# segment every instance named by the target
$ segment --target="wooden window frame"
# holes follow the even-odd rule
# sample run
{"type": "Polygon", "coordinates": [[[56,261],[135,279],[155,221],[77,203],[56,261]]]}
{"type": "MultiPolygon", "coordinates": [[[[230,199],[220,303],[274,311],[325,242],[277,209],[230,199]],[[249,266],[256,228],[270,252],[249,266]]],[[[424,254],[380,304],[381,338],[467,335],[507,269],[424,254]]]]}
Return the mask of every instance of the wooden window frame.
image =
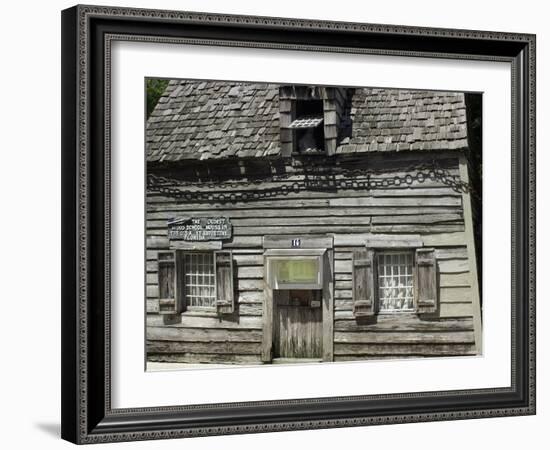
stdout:
{"type": "Polygon", "coordinates": [[[187,312],[195,312],[199,311],[204,312],[216,312],[216,277],[214,260],[215,256],[215,252],[212,250],[200,250],[176,250],[177,254],[179,254],[182,261],[185,261],[187,256],[193,254],[195,255],[200,254],[210,254],[212,258],[213,284],[212,287],[214,290],[213,304],[204,306],[190,305],[188,301],[188,287],[185,279],[187,276],[187,270],[185,264],[181,270],[176,270],[176,283],[180,283],[183,285],[182,300],[184,307],[183,315],[187,312]],[[177,277],[183,277],[182,281],[177,277]]]}
{"type": "Polygon", "coordinates": [[[280,134],[281,154],[285,157],[313,156],[314,157],[330,156],[335,155],[338,135],[338,124],[340,113],[334,103],[339,87],[335,86],[329,86],[285,85],[280,87],[279,94],[280,122],[280,134]],[[322,128],[323,148],[316,151],[302,153],[297,149],[296,132],[297,128],[290,126],[296,121],[296,110],[297,102],[309,100],[318,100],[322,102],[322,122],[317,126],[322,128]]]}
{"type": "MultiPolygon", "coordinates": [[[[411,234],[401,235],[371,234],[365,237],[365,244],[366,254],[373,252],[371,257],[373,266],[371,270],[372,275],[372,306],[363,299],[356,298],[355,290],[353,294],[355,317],[369,317],[381,315],[406,314],[413,314],[419,317],[432,318],[437,317],[439,309],[439,295],[437,283],[437,261],[433,255],[431,261],[422,255],[422,264],[433,264],[436,276],[434,297],[432,302],[420,302],[420,288],[418,262],[420,252],[424,254],[435,251],[433,247],[426,246],[421,236],[411,234]],[[381,253],[394,252],[413,252],[413,293],[415,306],[413,310],[393,311],[380,311],[379,286],[377,270],[378,266],[378,255],[381,253]]],[[[352,280],[355,289],[355,255],[354,256],[352,280]]]]}
{"type": "Polygon", "coordinates": [[[375,314],[380,315],[389,315],[418,314],[417,282],[417,267],[415,258],[416,248],[391,248],[389,249],[381,248],[374,250],[374,263],[376,267],[376,273],[374,280],[375,285],[374,288],[375,314]],[[381,301],[379,293],[380,287],[379,260],[380,255],[390,255],[392,254],[410,254],[412,261],[411,267],[413,300],[413,308],[400,310],[392,309],[394,310],[381,310],[381,301]]]}
{"type": "Polygon", "coordinates": [[[288,127],[292,134],[292,156],[299,156],[308,155],[313,156],[322,156],[326,155],[326,148],[324,126],[325,109],[323,99],[319,97],[308,98],[300,97],[292,100],[293,105],[292,106],[293,115],[291,124],[288,127]],[[311,117],[307,114],[303,116],[297,117],[297,111],[301,105],[308,102],[320,102],[321,111],[317,114],[320,116],[320,121],[314,125],[306,126],[296,126],[297,122],[305,120],[307,118],[311,120],[311,117]],[[313,133],[321,133],[321,148],[316,148],[308,149],[303,151],[299,149],[299,142],[298,135],[306,130],[313,130],[313,133]]]}

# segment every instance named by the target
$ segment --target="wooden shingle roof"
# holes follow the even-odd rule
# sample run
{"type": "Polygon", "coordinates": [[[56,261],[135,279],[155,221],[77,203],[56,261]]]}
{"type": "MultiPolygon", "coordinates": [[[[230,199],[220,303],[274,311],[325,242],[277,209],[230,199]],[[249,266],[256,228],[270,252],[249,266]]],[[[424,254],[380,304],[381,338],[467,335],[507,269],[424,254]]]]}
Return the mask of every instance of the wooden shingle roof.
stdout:
{"type": "MultiPolygon", "coordinates": [[[[180,161],[188,159],[275,157],[279,155],[279,85],[273,84],[208,81],[171,80],[147,122],[146,139],[148,162],[180,161]]],[[[467,147],[466,107],[463,93],[454,93],[375,88],[351,88],[349,92],[346,119],[342,121],[336,153],[343,154],[365,152],[462,149],[467,147]]]]}

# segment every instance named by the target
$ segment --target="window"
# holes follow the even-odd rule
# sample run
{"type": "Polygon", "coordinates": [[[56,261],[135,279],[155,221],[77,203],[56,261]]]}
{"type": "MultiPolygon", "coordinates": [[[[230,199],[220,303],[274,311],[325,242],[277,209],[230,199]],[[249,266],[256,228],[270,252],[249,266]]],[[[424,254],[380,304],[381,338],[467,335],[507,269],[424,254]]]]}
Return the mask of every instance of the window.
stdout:
{"type": "Polygon", "coordinates": [[[413,271],[413,252],[379,252],[377,255],[378,264],[377,268],[378,280],[378,290],[379,312],[387,312],[414,311],[413,271]]]}
{"type": "Polygon", "coordinates": [[[352,275],[353,299],[353,312],[356,317],[371,316],[377,313],[390,313],[413,312],[420,314],[433,314],[438,312],[437,267],[434,248],[422,248],[395,250],[369,248],[355,251],[353,255],[352,275]]]}
{"type": "Polygon", "coordinates": [[[193,252],[191,253],[185,253],[184,258],[185,282],[185,302],[188,307],[211,307],[215,306],[215,282],[213,252],[193,252]]]}
{"type": "Polygon", "coordinates": [[[273,289],[311,289],[315,290],[323,288],[323,272],[324,268],[323,261],[324,249],[269,249],[264,254],[267,258],[267,277],[268,285],[273,289]]]}
{"type": "MultiPolygon", "coordinates": [[[[281,155],[286,158],[303,154],[308,155],[331,156],[335,155],[341,128],[341,122],[346,115],[346,111],[351,108],[351,90],[347,88],[297,85],[282,85],[279,91],[279,111],[281,155]]],[[[350,123],[344,126],[349,130],[350,123]]]]}
{"type": "Polygon", "coordinates": [[[324,152],[325,143],[323,121],[324,121],[323,104],[323,100],[296,100],[295,109],[295,118],[289,126],[293,133],[294,151],[300,153],[311,153],[324,152]]]}
{"type": "Polygon", "coordinates": [[[307,285],[320,284],[320,258],[316,257],[312,258],[303,258],[278,259],[274,259],[272,262],[273,266],[273,273],[277,286],[288,285],[286,286],[297,285],[307,285]]]}
{"type": "Polygon", "coordinates": [[[233,265],[232,252],[223,250],[211,252],[189,252],[181,250],[171,250],[167,251],[160,251],[158,255],[158,294],[156,311],[160,314],[177,314],[189,308],[215,308],[218,314],[230,314],[234,312],[233,265]]]}

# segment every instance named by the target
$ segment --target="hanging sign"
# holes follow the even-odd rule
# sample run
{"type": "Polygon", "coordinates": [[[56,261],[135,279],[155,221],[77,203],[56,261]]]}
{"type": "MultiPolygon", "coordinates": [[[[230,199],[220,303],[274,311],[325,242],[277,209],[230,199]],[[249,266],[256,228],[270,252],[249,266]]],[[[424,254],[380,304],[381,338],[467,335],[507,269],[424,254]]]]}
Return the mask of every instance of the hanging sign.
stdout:
{"type": "Polygon", "coordinates": [[[182,218],[173,219],[168,222],[169,236],[170,239],[178,239],[188,241],[203,241],[229,239],[232,237],[232,226],[230,220],[225,217],[186,217],[182,218]]]}

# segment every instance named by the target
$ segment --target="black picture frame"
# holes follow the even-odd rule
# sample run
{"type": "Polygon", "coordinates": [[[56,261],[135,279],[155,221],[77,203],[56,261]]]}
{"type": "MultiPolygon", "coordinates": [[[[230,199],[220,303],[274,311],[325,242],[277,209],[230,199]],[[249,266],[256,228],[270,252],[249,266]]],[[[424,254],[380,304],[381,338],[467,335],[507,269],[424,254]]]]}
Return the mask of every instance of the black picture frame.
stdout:
{"type": "Polygon", "coordinates": [[[78,5],[62,12],[62,437],[76,444],[352,426],[535,414],[535,35],[524,34],[243,16],[78,5]],[[512,359],[511,386],[502,388],[308,399],[297,399],[244,403],[126,409],[112,409],[110,397],[110,228],[109,80],[110,44],[115,40],[174,43],[183,41],[215,45],[344,52],[510,62],[512,69],[512,359]]]}

